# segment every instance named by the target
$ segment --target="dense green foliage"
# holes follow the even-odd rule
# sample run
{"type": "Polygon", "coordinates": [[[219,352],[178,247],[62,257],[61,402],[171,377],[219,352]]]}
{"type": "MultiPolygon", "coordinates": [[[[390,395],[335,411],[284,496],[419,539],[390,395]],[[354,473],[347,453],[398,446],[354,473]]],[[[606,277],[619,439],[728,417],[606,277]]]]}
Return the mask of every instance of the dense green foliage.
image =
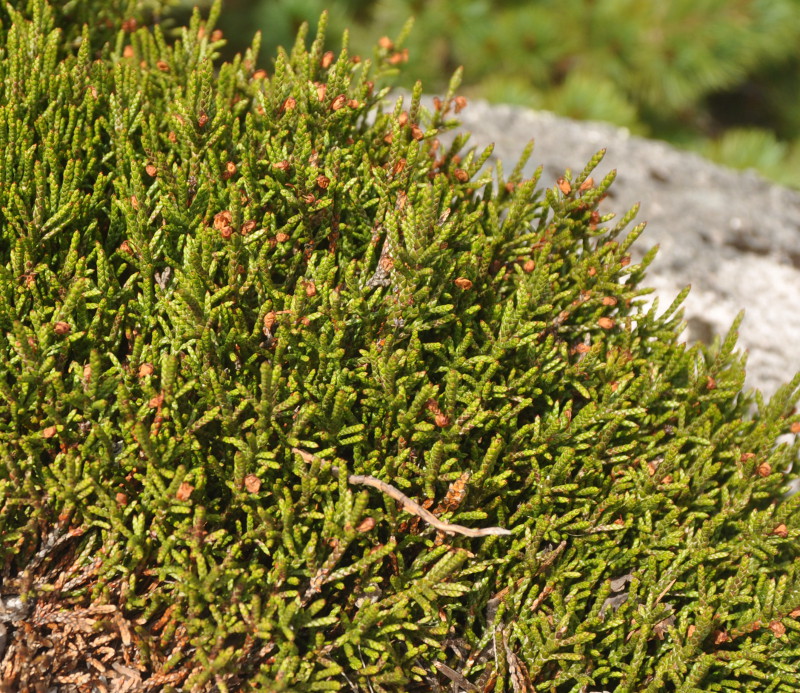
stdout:
{"type": "Polygon", "coordinates": [[[595,182],[588,176],[603,154],[550,189],[513,172],[481,170],[489,152],[466,151],[463,135],[449,148],[437,142],[458,107],[457,78],[433,113],[420,108],[419,95],[382,110],[387,93],[376,86],[392,58],[372,64],[326,53],[322,27],[308,49],[302,33],[290,55],[281,52],[269,76],[257,69],[257,46],[231,63],[215,62],[214,20],[196,16],[174,44],[158,28],[124,28],[106,44],[85,27],[79,41],[65,42],[46,0],[29,0],[24,10],[0,9],[0,499],[0,552],[4,593],[24,590],[28,601],[56,593],[63,604],[111,602],[137,621],[138,662],[155,675],[178,671],[172,685],[277,690],[431,690],[460,676],[485,691],[688,691],[795,690],[800,670],[800,497],[782,498],[799,445],[777,439],[800,425],[793,410],[800,378],[767,402],[742,392],[744,357],[734,352],[735,331],[709,348],[681,343],[680,297],[664,312],[647,306],[641,284],[647,263],[631,264],[629,250],[644,225],[626,231],[636,209],[614,221],[596,210],[614,176],[595,182]],[[348,474],[377,476],[450,523],[509,528],[511,536],[472,537],[439,533],[382,492],[348,483],[348,474]],[[52,529],[71,530],[74,564],[56,585],[36,583],[25,570],[52,529]],[[92,575],[89,587],[75,587],[71,574],[92,575]]]}
{"type": "Polygon", "coordinates": [[[290,44],[301,21],[314,22],[323,8],[331,10],[331,27],[351,30],[351,48],[369,54],[376,36],[397,34],[410,16],[415,18],[414,30],[408,38],[408,63],[400,82],[409,89],[418,78],[433,92],[445,88],[448,76],[459,64],[465,67],[465,93],[494,101],[550,110],[568,117],[606,121],[698,151],[724,164],[739,168],[753,167],[777,182],[800,187],[800,123],[797,106],[800,33],[800,4],[795,0],[706,0],[702,2],[654,2],[638,0],[473,0],[464,3],[445,0],[396,0],[390,3],[373,0],[230,0],[221,27],[235,41],[248,41],[254,26],[263,29],[267,50],[290,44]]]}

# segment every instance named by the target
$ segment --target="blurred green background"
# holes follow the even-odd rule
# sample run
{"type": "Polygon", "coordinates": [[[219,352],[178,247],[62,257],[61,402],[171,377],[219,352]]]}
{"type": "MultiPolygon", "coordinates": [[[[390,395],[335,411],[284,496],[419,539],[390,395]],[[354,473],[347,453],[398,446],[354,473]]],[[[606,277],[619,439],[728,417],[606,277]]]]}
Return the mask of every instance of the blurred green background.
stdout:
{"type": "MultiPolygon", "coordinates": [[[[409,17],[415,24],[404,44],[409,57],[396,83],[408,87],[420,79],[427,93],[442,93],[455,67],[464,65],[462,95],[548,110],[570,118],[600,120],[629,128],[635,134],[662,139],[735,168],[754,168],[769,179],[800,189],[800,0],[321,0],[225,0],[219,25],[228,41],[227,58],[247,47],[256,29],[262,32],[261,66],[269,70],[278,46],[291,47],[301,22],[308,21],[313,31],[322,11],[328,9],[330,48],[339,50],[343,30],[350,30],[350,52],[369,58],[381,36],[397,37],[409,17]]],[[[196,1],[180,0],[187,13],[196,1]]]]}

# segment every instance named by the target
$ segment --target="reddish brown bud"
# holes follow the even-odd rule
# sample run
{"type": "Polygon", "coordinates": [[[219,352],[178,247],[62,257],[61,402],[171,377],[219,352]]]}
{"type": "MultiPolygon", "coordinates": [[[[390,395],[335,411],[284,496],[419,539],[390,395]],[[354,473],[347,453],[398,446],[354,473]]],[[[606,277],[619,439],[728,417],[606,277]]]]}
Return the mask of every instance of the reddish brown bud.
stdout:
{"type": "Polygon", "coordinates": [[[151,376],[155,370],[153,364],[148,362],[144,362],[146,363],[141,364],[138,370],[138,377],[143,378],[141,377],[151,376]]]}
{"type": "Polygon", "coordinates": [[[194,489],[192,485],[187,482],[182,482],[179,487],[176,493],[176,499],[183,501],[187,501],[190,497],[194,489]]]}
{"type": "Polygon", "coordinates": [[[160,61],[157,61],[156,66],[160,71],[165,72],[169,72],[170,70],[169,64],[162,60],[158,60],[160,61]]]}
{"type": "Polygon", "coordinates": [[[319,175],[316,179],[316,183],[318,187],[324,190],[328,188],[330,184],[330,179],[324,175],[319,175]]]}
{"type": "Polygon", "coordinates": [[[614,328],[615,322],[612,318],[604,317],[600,317],[597,322],[600,327],[604,329],[609,329],[614,328]]]}
{"type": "Polygon", "coordinates": [[[71,327],[69,323],[62,321],[57,321],[54,326],[54,330],[57,335],[62,336],[70,333],[71,327]]]}
{"type": "Polygon", "coordinates": [[[241,226],[240,232],[242,236],[246,236],[255,229],[257,225],[256,221],[252,220],[248,220],[241,226]]]}
{"type": "Polygon", "coordinates": [[[571,194],[572,187],[569,181],[562,177],[557,180],[557,185],[561,192],[565,195],[571,194]]]}
{"type": "Polygon", "coordinates": [[[264,69],[259,69],[254,72],[252,76],[253,81],[254,80],[259,80],[266,79],[267,77],[267,73],[264,69]]]}
{"type": "Polygon", "coordinates": [[[275,239],[276,237],[277,242],[282,243],[288,240],[289,240],[289,235],[285,233],[281,232],[279,232],[280,233],[277,233],[275,239]]]}
{"type": "Polygon", "coordinates": [[[467,278],[461,277],[455,279],[454,283],[461,289],[466,291],[472,288],[473,282],[467,278]]]}
{"type": "Polygon", "coordinates": [[[259,492],[261,486],[261,482],[259,478],[254,474],[247,474],[244,479],[244,485],[246,490],[250,493],[254,494],[259,492]]]}
{"type": "Polygon", "coordinates": [[[42,436],[47,439],[54,437],[57,433],[57,426],[49,426],[42,431],[42,436]]]}
{"type": "Polygon", "coordinates": [[[237,168],[235,163],[231,161],[228,161],[225,166],[225,170],[222,175],[223,180],[227,180],[233,176],[237,172],[237,168]]]}
{"type": "Polygon", "coordinates": [[[296,100],[292,97],[287,97],[284,101],[280,109],[281,112],[289,111],[293,110],[296,106],[296,100]]]}
{"type": "Polygon", "coordinates": [[[329,68],[335,59],[335,55],[332,51],[328,51],[322,56],[320,64],[322,68],[325,69],[329,68]]]}
{"type": "Polygon", "coordinates": [[[205,127],[209,120],[209,118],[206,113],[201,113],[198,117],[198,127],[203,128],[205,127]]]}
{"type": "Polygon", "coordinates": [[[213,225],[216,230],[221,230],[226,227],[231,225],[232,221],[232,215],[230,211],[226,210],[220,212],[215,215],[213,225]]]}
{"type": "Polygon", "coordinates": [[[455,112],[460,113],[467,105],[467,99],[462,96],[457,96],[454,101],[455,101],[455,112]]]}
{"type": "Polygon", "coordinates": [[[469,174],[463,169],[458,168],[454,170],[454,176],[458,181],[462,183],[466,182],[469,178],[469,174]]]}
{"type": "Polygon", "coordinates": [[[155,177],[157,173],[157,170],[155,166],[151,164],[148,164],[145,168],[147,174],[152,177],[155,177]]]}
{"type": "Polygon", "coordinates": [[[339,110],[345,106],[347,102],[347,98],[344,94],[340,94],[334,98],[331,104],[331,110],[335,111],[339,110]]]}

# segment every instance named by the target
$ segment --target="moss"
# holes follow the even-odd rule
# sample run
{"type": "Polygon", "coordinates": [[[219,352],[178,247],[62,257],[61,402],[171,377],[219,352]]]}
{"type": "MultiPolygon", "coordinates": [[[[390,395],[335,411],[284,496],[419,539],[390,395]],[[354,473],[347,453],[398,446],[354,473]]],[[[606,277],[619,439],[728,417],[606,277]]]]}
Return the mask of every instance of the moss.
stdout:
{"type": "MultiPolygon", "coordinates": [[[[37,616],[28,618],[28,633],[53,611],[81,609],[120,636],[126,660],[151,687],[287,690],[414,690],[467,681],[484,690],[746,690],[791,690],[796,677],[800,598],[798,497],[782,498],[797,445],[778,436],[799,429],[797,378],[767,403],[743,391],[744,357],[735,351],[735,329],[709,347],[680,343],[682,294],[665,312],[648,304],[641,284],[648,261],[632,265],[629,249],[645,225],[628,230],[635,208],[616,221],[596,211],[612,180],[589,177],[602,155],[548,189],[514,171],[483,171],[489,153],[437,143],[465,102],[457,95],[458,74],[433,112],[420,107],[421,87],[389,109],[381,82],[404,56],[399,41],[375,63],[324,49],[324,19],[309,49],[304,34],[268,75],[256,66],[257,45],[231,63],[215,62],[221,39],[198,13],[174,43],[154,28],[122,28],[113,42],[97,42],[87,27],[78,46],[64,42],[45,0],[32,0],[27,11],[4,10],[0,157],[0,544],[5,594],[21,594],[37,616]],[[484,536],[435,531],[419,507],[448,525],[509,530],[484,536]],[[383,494],[389,484],[415,504],[383,494]]],[[[19,634],[5,656],[20,656],[19,634]]]]}

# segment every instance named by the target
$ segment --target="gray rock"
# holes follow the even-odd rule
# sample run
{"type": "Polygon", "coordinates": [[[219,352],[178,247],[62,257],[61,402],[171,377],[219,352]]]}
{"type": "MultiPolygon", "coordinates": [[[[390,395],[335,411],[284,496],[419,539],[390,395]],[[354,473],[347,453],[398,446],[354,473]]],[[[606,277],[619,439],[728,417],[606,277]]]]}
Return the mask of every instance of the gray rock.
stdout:
{"type": "Polygon", "coordinates": [[[736,172],[660,142],[631,136],[627,130],[600,123],[571,121],[546,112],[476,101],[459,114],[464,129],[474,134],[469,143],[483,147],[494,142],[493,160],[501,159],[507,173],[511,171],[528,140],[535,139],[535,150],[524,172],[529,177],[541,163],[544,167],[541,185],[552,187],[568,167],[578,174],[598,149],[607,148],[605,159],[592,175],[597,182],[611,169],[617,169],[617,178],[600,210],[621,215],[637,202],[642,204],[637,220],[647,220],[646,231],[633,247],[635,261],[656,243],[661,247],[644,283],[654,288],[661,307],[666,308],[682,288],[691,283],[692,291],[684,305],[689,339],[708,341],[716,334],[726,334],[739,310],[747,312],[740,328],[739,347],[748,350],[747,384],[769,395],[800,371],[800,219],[800,193],[770,183],[751,172],[736,172]]]}

